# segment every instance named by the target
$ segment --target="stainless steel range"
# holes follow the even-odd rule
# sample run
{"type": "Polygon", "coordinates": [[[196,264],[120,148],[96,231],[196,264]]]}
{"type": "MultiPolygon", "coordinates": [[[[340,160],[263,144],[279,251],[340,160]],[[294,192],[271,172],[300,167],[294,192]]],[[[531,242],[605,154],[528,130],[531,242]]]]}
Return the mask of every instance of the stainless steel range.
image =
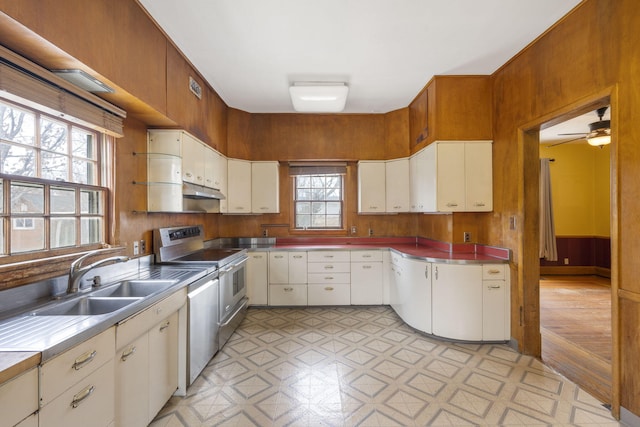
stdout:
{"type": "Polygon", "coordinates": [[[190,384],[219,349],[223,346],[246,315],[248,300],[246,296],[246,263],[248,258],[246,249],[225,249],[205,247],[203,225],[162,228],[154,231],[154,251],[156,258],[156,263],[165,264],[202,267],[210,271],[207,277],[199,282],[212,282],[211,286],[217,288],[217,292],[209,290],[204,292],[196,282],[194,289],[189,288],[188,293],[189,317],[189,370],[188,375],[190,384]],[[215,293],[215,302],[210,298],[215,293]]]}

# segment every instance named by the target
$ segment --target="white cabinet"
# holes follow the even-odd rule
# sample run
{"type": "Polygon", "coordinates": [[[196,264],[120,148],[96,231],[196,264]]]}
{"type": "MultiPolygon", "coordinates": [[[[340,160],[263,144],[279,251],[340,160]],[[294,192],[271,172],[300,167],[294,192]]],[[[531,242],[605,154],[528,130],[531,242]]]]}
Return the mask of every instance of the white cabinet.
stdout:
{"type": "Polygon", "coordinates": [[[409,325],[417,329],[426,333],[431,333],[432,329],[431,308],[431,263],[421,260],[405,258],[396,254],[392,254],[392,269],[395,276],[391,286],[391,305],[399,316],[409,325]]]}
{"type": "Polygon", "coordinates": [[[483,298],[482,283],[482,264],[442,264],[438,263],[433,265],[432,296],[433,335],[460,340],[479,341],[483,340],[483,311],[482,302],[483,298]]]}
{"type": "Polygon", "coordinates": [[[483,280],[482,284],[483,288],[483,341],[505,341],[510,339],[510,291],[506,265],[502,264],[483,264],[483,280]]]}
{"type": "Polygon", "coordinates": [[[410,157],[410,212],[433,212],[436,208],[435,199],[436,183],[436,179],[435,158],[436,160],[435,146],[431,144],[410,157]]]}
{"type": "Polygon", "coordinates": [[[274,306],[281,305],[307,305],[307,253],[300,251],[271,251],[269,254],[269,294],[268,298],[269,304],[274,306]]]}
{"type": "Polygon", "coordinates": [[[125,427],[146,426],[152,420],[178,387],[178,310],[186,303],[186,289],[182,289],[141,312],[120,322],[116,330],[116,355],[115,374],[116,382],[115,425],[125,427]]]}
{"type": "Polygon", "coordinates": [[[0,418],[0,426],[14,426],[34,413],[38,410],[38,371],[36,367],[0,385],[0,399],[2,410],[2,415],[0,418]]]}
{"type": "Polygon", "coordinates": [[[40,369],[40,406],[39,425],[43,427],[56,426],[72,427],[77,426],[86,426],[87,420],[91,420],[93,426],[108,426],[114,421],[114,366],[115,328],[113,327],[66,351],[43,364],[40,369]]]}
{"type": "Polygon", "coordinates": [[[386,192],[386,201],[385,199],[386,212],[391,213],[406,212],[410,212],[410,179],[409,158],[402,158],[385,161],[386,192]]]}
{"type": "Polygon", "coordinates": [[[351,305],[379,305],[383,304],[383,252],[378,250],[360,250],[356,251],[351,251],[351,277],[350,281],[351,301],[351,305]]]}
{"type": "Polygon", "coordinates": [[[350,283],[351,277],[350,270],[351,266],[350,259],[350,251],[310,251],[308,254],[308,305],[350,305],[350,283]]]}
{"type": "Polygon", "coordinates": [[[385,161],[360,161],[358,164],[358,213],[386,213],[386,182],[385,161]]]}
{"type": "Polygon", "coordinates": [[[493,179],[492,156],[492,141],[467,141],[465,145],[465,211],[493,211],[493,179]]]}
{"type": "Polygon", "coordinates": [[[242,213],[246,214],[251,213],[251,204],[252,200],[251,185],[252,181],[251,176],[251,161],[235,159],[228,159],[227,166],[227,188],[226,201],[227,209],[226,213],[242,213]]]}
{"type": "Polygon", "coordinates": [[[251,202],[252,212],[261,214],[268,213],[279,213],[279,163],[274,161],[263,162],[252,162],[251,167],[251,202]]]}
{"type": "Polygon", "coordinates": [[[260,251],[250,251],[248,255],[247,268],[247,297],[248,295],[250,305],[268,305],[268,252],[260,251]]]}
{"type": "Polygon", "coordinates": [[[205,170],[206,154],[209,149],[202,143],[187,133],[181,132],[182,144],[182,164],[183,172],[182,177],[183,181],[203,186],[205,185],[205,170]]]}

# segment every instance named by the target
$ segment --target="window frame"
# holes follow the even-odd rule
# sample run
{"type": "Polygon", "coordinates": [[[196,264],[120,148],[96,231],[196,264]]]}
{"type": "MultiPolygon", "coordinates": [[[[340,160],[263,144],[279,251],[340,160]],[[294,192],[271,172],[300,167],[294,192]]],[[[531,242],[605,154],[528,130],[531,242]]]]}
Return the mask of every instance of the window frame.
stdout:
{"type": "Polygon", "coordinates": [[[292,182],[291,213],[291,234],[334,234],[346,231],[346,184],[347,182],[345,174],[341,173],[329,172],[323,173],[309,170],[309,173],[302,173],[291,176],[292,182]],[[303,228],[297,227],[297,207],[299,202],[303,203],[308,202],[315,202],[329,203],[340,202],[340,225],[337,227],[309,227],[303,228]],[[340,180],[340,200],[334,200],[325,199],[321,200],[297,200],[298,190],[298,177],[309,177],[310,179],[315,176],[337,176],[340,180]]]}

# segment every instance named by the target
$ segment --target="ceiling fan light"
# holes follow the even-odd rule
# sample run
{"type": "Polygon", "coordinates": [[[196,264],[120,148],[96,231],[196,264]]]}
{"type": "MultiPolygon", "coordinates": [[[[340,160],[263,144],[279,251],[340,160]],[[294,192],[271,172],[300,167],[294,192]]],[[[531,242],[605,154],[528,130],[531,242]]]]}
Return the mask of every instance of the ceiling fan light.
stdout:
{"type": "Polygon", "coordinates": [[[611,143],[611,139],[610,135],[605,134],[603,135],[599,135],[592,137],[587,137],[587,141],[589,145],[594,146],[603,146],[611,143]]]}

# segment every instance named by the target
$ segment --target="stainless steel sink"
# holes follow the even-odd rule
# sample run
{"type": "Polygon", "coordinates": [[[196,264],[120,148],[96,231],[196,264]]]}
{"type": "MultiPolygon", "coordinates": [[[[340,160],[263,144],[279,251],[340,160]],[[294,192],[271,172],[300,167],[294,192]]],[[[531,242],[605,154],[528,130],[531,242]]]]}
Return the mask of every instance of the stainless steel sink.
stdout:
{"type": "Polygon", "coordinates": [[[116,311],[138,301],[143,298],[120,298],[108,297],[88,296],[75,299],[70,301],[57,304],[51,307],[36,311],[32,315],[39,316],[57,316],[90,315],[100,315],[116,311]]]}
{"type": "Polygon", "coordinates": [[[156,280],[150,279],[148,280],[127,280],[100,290],[92,292],[92,296],[109,297],[107,298],[122,297],[131,297],[138,298],[145,297],[164,290],[179,282],[176,280],[156,280]]]}

